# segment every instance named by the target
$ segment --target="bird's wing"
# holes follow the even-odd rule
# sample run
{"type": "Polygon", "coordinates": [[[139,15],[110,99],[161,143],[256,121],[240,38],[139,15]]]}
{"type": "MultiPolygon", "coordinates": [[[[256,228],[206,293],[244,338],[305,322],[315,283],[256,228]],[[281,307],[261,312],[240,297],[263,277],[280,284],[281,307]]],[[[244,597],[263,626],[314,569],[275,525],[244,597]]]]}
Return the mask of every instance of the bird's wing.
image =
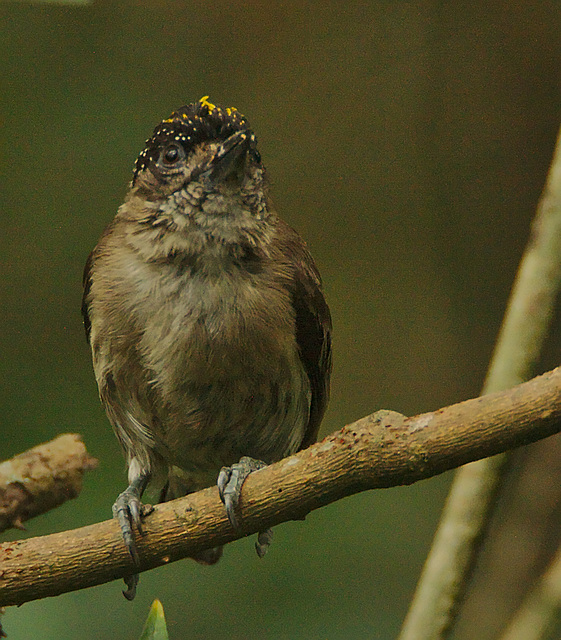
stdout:
{"type": "Polygon", "coordinates": [[[330,312],[323,293],[320,275],[306,246],[297,234],[287,225],[282,224],[287,232],[285,236],[290,238],[285,248],[290,257],[291,264],[296,265],[294,270],[291,290],[293,307],[295,312],[296,336],[300,357],[311,384],[311,402],[309,420],[300,448],[306,448],[316,441],[318,432],[329,398],[330,378],[332,366],[331,343],[331,334],[332,326],[330,312]]]}
{"type": "Polygon", "coordinates": [[[88,257],[85,265],[82,282],[83,284],[83,295],[82,299],[81,310],[87,341],[90,342],[91,322],[89,315],[89,297],[92,281],[92,273],[93,251],[88,257]]]}

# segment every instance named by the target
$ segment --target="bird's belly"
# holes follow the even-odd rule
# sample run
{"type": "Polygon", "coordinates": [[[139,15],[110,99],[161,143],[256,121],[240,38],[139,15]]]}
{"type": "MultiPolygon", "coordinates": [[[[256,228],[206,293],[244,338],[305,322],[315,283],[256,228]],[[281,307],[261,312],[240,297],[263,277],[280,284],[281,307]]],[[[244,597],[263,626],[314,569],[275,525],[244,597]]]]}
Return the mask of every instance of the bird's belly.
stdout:
{"type": "Polygon", "coordinates": [[[156,443],[162,448],[163,458],[201,480],[195,483],[205,487],[211,477],[213,482],[221,466],[233,464],[245,455],[270,463],[296,451],[301,444],[308,421],[311,394],[309,380],[304,370],[293,335],[280,329],[248,327],[246,322],[234,332],[230,323],[228,331],[210,332],[204,323],[193,323],[185,333],[184,339],[171,344],[161,361],[167,363],[165,368],[157,369],[157,363],[152,363],[159,397],[156,408],[156,443]]]}
{"type": "Polygon", "coordinates": [[[214,483],[220,468],[225,465],[231,465],[245,455],[270,463],[296,451],[300,446],[308,419],[310,394],[307,378],[296,366],[291,377],[255,375],[253,371],[243,371],[232,365],[231,376],[212,379],[205,384],[203,379],[184,383],[167,404],[161,417],[162,431],[159,438],[169,454],[165,457],[178,467],[192,475],[192,489],[214,483]]]}

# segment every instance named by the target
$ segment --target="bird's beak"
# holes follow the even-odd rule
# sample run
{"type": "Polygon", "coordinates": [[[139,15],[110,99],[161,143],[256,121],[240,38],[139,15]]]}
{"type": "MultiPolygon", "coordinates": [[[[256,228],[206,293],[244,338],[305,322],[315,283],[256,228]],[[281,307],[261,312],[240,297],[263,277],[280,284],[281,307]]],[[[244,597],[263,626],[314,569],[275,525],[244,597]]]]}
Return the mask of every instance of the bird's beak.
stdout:
{"type": "Polygon", "coordinates": [[[253,138],[251,131],[238,131],[225,140],[218,148],[214,155],[207,163],[201,174],[199,179],[204,182],[209,181],[215,183],[223,180],[233,173],[239,166],[250,146],[253,138]]]}

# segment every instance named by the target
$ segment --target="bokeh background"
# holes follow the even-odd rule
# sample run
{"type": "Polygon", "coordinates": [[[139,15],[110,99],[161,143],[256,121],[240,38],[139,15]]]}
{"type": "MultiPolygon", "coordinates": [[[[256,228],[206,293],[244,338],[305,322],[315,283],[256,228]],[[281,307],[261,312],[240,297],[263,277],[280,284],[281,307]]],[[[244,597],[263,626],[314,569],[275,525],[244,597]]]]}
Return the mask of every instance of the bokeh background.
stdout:
{"type": "MultiPolygon", "coordinates": [[[[213,2],[166,0],[112,2],[102,0],[84,5],[0,3],[1,126],[0,345],[1,458],[6,458],[63,432],[79,432],[101,465],[87,476],[81,497],[29,523],[28,531],[5,534],[4,539],[41,535],[106,519],[126,477],[121,454],[99,403],[80,316],[81,274],[86,257],[123,199],[134,161],[154,126],[176,107],[206,95],[219,104],[236,106],[253,124],[272,182],[272,193],[280,214],[305,236],[321,269],[334,319],[335,367],[331,407],[323,425],[324,434],[381,407],[414,414],[478,394],[551,156],[561,114],[561,9],[558,1],[511,2],[279,1],[213,2]]],[[[163,601],[171,639],[387,639],[397,633],[425,556],[451,476],[447,475],[411,486],[353,496],[275,530],[275,544],[260,562],[249,539],[230,545],[218,566],[207,568],[187,560],[142,575],[139,593],[133,604],[123,599],[119,582],[9,609],[3,620],[11,639],[137,639],[153,598],[163,601]]],[[[557,320],[542,369],[560,361],[561,333],[557,320]]]]}

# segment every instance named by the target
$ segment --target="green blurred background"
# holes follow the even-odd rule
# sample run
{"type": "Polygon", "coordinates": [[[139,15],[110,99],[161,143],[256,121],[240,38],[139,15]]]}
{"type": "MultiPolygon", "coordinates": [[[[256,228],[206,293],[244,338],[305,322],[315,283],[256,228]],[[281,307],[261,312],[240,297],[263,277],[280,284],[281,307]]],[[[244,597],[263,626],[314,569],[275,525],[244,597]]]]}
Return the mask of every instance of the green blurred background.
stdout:
{"type": "MultiPolygon", "coordinates": [[[[551,155],[561,114],[561,9],[558,1],[526,2],[295,2],[105,1],[79,6],[3,2],[0,6],[1,113],[0,364],[3,459],[68,430],[80,433],[101,465],[87,476],[81,497],[29,523],[28,533],[11,533],[3,539],[40,535],[107,519],[115,496],[125,487],[124,462],[99,402],[80,316],[81,274],[86,257],[121,202],[136,157],[156,123],[178,106],[207,94],[214,103],[236,106],[253,123],[272,182],[272,193],[280,214],[305,236],[321,269],[334,319],[335,367],[331,407],[323,426],[324,434],[381,407],[414,414],[478,394],[551,155]]],[[[396,635],[424,559],[450,479],[449,474],[411,487],[364,493],[312,513],[306,521],[278,526],[270,554],[259,562],[250,539],[233,543],[218,566],[207,568],[186,560],[142,575],[138,598],[128,604],[118,582],[10,609],[3,619],[10,639],[137,639],[154,596],[163,600],[171,638],[386,639],[396,635]]],[[[560,362],[561,337],[557,321],[542,368],[560,362]]]]}

